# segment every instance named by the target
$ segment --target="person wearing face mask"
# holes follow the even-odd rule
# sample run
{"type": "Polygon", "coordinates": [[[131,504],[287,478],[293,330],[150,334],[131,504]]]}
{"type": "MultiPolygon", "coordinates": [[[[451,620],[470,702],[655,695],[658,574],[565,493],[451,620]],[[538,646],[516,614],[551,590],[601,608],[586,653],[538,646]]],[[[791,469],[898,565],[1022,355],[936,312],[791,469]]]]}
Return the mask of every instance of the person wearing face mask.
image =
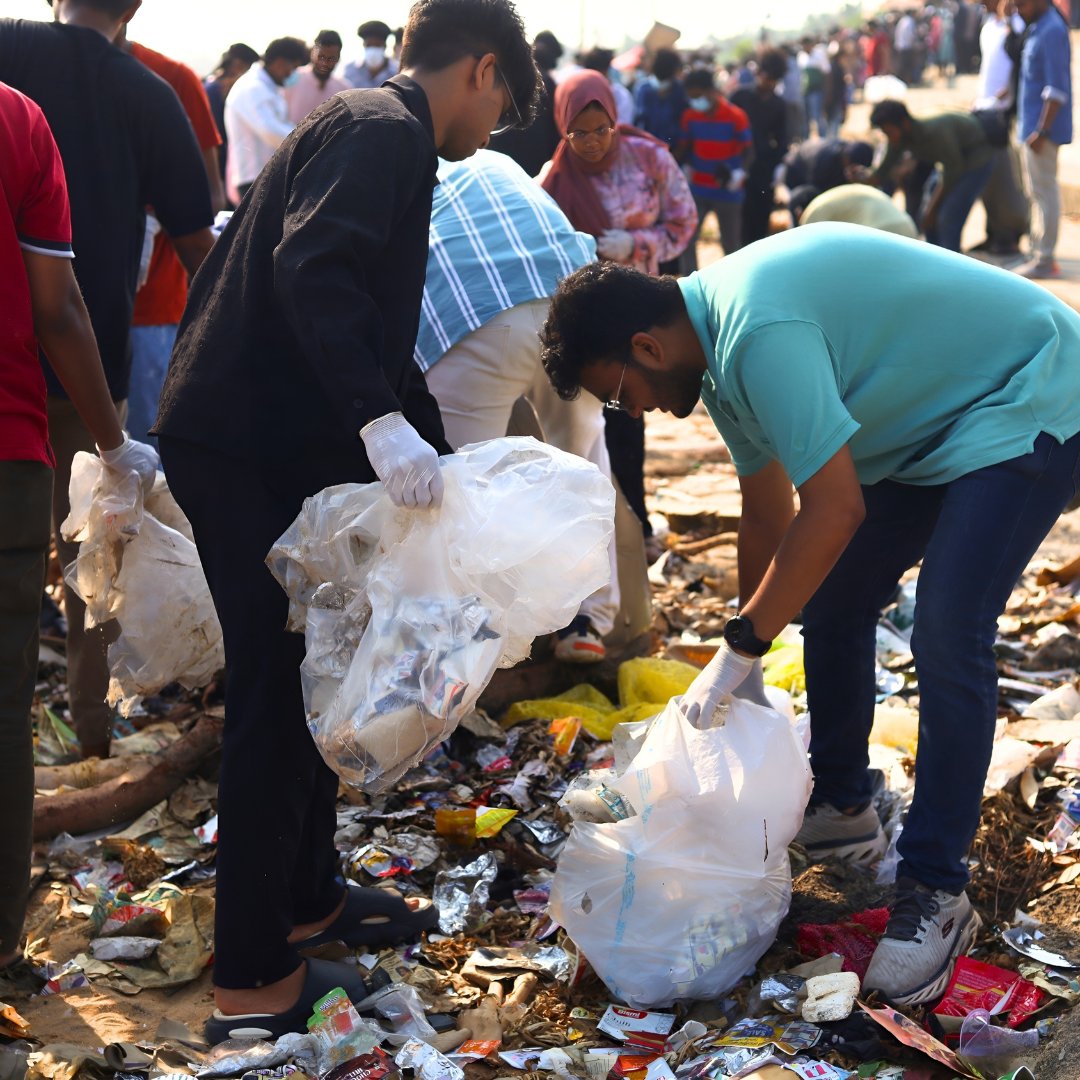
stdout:
{"type": "Polygon", "coordinates": [[[357,34],[364,46],[362,60],[349,62],[344,73],[345,80],[354,88],[375,88],[398,73],[399,67],[398,61],[387,54],[387,43],[392,31],[386,23],[379,20],[372,20],[362,24],[358,29],[357,34]]]}
{"type": "Polygon", "coordinates": [[[284,91],[298,82],[297,69],[309,60],[308,46],[299,38],[286,37],[271,41],[260,63],[255,65],[236,82],[225,104],[225,121],[229,146],[227,183],[237,202],[245,195],[263,168],[294,126],[288,119],[288,104],[284,91]]]}
{"type": "Polygon", "coordinates": [[[685,274],[697,270],[696,244],[702,221],[711,212],[715,213],[725,256],[742,247],[742,210],[748,161],[753,155],[752,131],[747,114],[726,100],[716,89],[713,72],[707,69],[696,69],[688,74],[684,82],[689,104],[681,120],[681,138],[675,155],[686,164],[699,220],[698,230],[682,255],[680,270],[685,274]]]}
{"type": "Polygon", "coordinates": [[[679,137],[680,122],[686,107],[686,98],[681,79],[682,61],[677,52],[671,49],[658,49],[653,59],[650,76],[640,81],[635,91],[635,125],[667,143],[672,148],[679,137]]]}

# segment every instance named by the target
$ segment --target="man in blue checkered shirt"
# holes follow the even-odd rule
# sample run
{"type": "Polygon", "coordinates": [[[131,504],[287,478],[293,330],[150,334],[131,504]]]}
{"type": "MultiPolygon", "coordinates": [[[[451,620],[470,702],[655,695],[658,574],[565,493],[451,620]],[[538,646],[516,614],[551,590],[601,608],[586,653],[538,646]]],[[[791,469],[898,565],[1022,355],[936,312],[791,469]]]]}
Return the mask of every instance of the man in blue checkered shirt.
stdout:
{"type": "MultiPolygon", "coordinates": [[[[514,403],[524,394],[533,405],[549,443],[591,461],[611,477],[600,403],[585,394],[573,403],[559,400],[541,367],[539,333],[558,281],[595,259],[595,240],[575,230],[555,201],[508,156],[483,149],[466,161],[440,163],[432,210],[428,264],[415,357],[441,410],[447,441],[454,447],[505,435],[514,403]]],[[[605,658],[604,638],[613,628],[619,605],[614,538],[611,545],[612,582],[586,599],[574,621],[557,636],[556,657],[572,662],[593,663],[605,658]]]]}

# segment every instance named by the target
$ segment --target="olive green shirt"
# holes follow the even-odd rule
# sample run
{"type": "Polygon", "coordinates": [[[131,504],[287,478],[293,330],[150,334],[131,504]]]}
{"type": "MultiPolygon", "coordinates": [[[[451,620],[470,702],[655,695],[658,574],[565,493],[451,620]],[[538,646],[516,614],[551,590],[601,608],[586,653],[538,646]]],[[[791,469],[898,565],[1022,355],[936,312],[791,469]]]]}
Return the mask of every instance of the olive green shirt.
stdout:
{"type": "Polygon", "coordinates": [[[992,150],[979,120],[970,113],[955,111],[921,120],[912,119],[910,133],[903,136],[898,144],[891,145],[874,175],[875,182],[888,179],[906,150],[923,163],[941,165],[943,191],[949,190],[965,172],[981,167],[991,160],[992,150]]]}

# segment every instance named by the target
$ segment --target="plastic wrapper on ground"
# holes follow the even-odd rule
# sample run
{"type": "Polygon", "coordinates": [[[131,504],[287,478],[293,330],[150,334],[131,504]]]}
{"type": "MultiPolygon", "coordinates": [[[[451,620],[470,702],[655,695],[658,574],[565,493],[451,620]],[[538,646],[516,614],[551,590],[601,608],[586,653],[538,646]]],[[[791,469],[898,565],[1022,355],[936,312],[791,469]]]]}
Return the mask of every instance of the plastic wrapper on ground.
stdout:
{"type": "Polygon", "coordinates": [[[561,857],[551,893],[551,915],[563,925],[615,996],[639,1008],[669,1004],[678,999],[713,999],[732,988],[771,945],[790,902],[791,881],[787,847],[799,829],[812,782],[805,752],[793,724],[777,711],[734,699],[725,708],[723,724],[704,731],[692,727],[673,701],[653,726],[626,773],[608,785],[633,806],[634,816],[610,823],[577,822],[561,857]]]}
{"type": "Polygon", "coordinates": [[[512,666],[528,656],[534,638],[567,626],[582,601],[609,579],[608,543],[613,529],[614,490],[592,464],[528,438],[508,438],[477,445],[441,460],[446,495],[439,510],[419,511],[395,507],[380,484],[337,486],[306,500],[300,516],[270,551],[267,564],[290,597],[290,627],[306,632],[307,652],[301,674],[309,727],[325,760],[347,783],[375,792],[394,782],[448,736],[471,710],[497,668],[512,666]]]}
{"type": "Polygon", "coordinates": [[[189,690],[204,687],[225,664],[221,631],[188,523],[169,492],[162,473],[145,499],[137,476],[107,470],[97,456],[80,451],[74,457],[69,490],[71,512],[60,528],[65,539],[80,543],[78,558],[65,569],[65,580],[85,602],[87,629],[115,619],[122,633],[107,651],[110,676],[107,701],[127,717],[141,699],[176,681],[189,690]]]}

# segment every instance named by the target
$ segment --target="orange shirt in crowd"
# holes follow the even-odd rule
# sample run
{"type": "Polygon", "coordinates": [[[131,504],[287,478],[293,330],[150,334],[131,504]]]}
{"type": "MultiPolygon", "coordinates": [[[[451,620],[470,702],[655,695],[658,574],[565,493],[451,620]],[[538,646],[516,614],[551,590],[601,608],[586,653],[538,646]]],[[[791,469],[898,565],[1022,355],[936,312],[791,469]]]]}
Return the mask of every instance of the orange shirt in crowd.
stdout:
{"type": "MultiPolygon", "coordinates": [[[[164,233],[159,233],[156,238],[147,280],[136,296],[133,320],[133,326],[159,326],[179,323],[187,300],[188,276],[171,242],[164,233]]],[[[140,44],[130,43],[131,55],[169,84],[177,95],[192,125],[200,149],[205,150],[221,145],[221,138],[213,118],[208,98],[200,80],[192,69],[140,44]]]]}

